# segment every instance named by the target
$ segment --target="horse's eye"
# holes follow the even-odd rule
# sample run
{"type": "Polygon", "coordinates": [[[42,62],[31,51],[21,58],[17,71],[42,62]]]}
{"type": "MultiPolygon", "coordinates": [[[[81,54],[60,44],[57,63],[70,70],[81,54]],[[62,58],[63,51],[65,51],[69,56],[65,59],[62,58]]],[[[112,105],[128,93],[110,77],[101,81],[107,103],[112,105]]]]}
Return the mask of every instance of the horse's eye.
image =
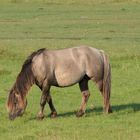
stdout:
{"type": "Polygon", "coordinates": [[[15,102],[15,108],[18,109],[18,104],[19,103],[15,102]]]}

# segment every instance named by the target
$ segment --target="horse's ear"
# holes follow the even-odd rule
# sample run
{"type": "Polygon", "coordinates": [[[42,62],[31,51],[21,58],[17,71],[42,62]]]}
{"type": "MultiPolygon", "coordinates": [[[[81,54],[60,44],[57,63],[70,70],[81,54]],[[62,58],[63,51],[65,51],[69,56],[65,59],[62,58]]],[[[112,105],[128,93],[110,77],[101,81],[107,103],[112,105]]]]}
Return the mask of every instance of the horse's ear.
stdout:
{"type": "Polygon", "coordinates": [[[16,93],[15,92],[15,96],[18,98],[20,98],[20,95],[16,93]]]}
{"type": "Polygon", "coordinates": [[[21,109],[24,105],[24,101],[21,96],[20,94],[16,93],[15,92],[15,96],[18,100],[18,103],[21,109]]]}
{"type": "Polygon", "coordinates": [[[22,98],[20,94],[16,93],[15,92],[15,96],[21,104],[22,101],[22,98]]]}

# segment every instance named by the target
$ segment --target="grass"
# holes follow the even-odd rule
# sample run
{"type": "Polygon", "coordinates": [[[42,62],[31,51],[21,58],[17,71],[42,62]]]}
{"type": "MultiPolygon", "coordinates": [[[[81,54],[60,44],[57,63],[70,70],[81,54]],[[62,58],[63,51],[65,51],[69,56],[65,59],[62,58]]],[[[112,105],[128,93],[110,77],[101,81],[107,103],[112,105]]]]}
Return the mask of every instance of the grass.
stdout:
{"type": "Polygon", "coordinates": [[[139,72],[140,68],[140,19],[139,15],[140,11],[140,6],[137,1],[121,0],[109,0],[106,3],[104,0],[94,1],[89,0],[86,2],[77,0],[69,2],[65,2],[64,0],[50,1],[48,0],[39,2],[39,1],[34,2],[13,0],[5,2],[1,0],[0,9],[0,139],[13,140],[47,140],[103,140],[101,139],[107,140],[111,139],[118,140],[140,140],[140,85],[140,76],[139,72]],[[109,115],[102,114],[102,98],[98,90],[92,82],[89,83],[91,95],[87,107],[86,115],[78,120],[75,116],[75,112],[79,107],[81,101],[81,97],[78,85],[62,89],[54,87],[51,90],[54,103],[58,112],[58,118],[54,119],[50,119],[49,116],[50,111],[47,105],[45,110],[46,118],[42,121],[37,121],[35,117],[39,109],[39,103],[41,92],[35,85],[30,91],[28,95],[28,106],[24,116],[13,121],[9,121],[7,112],[5,106],[8,91],[14,82],[17,75],[20,70],[21,66],[26,58],[32,51],[45,47],[50,49],[72,47],[81,44],[86,44],[104,50],[109,55],[112,68],[112,92],[111,99],[112,107],[114,112],[109,115]]]}

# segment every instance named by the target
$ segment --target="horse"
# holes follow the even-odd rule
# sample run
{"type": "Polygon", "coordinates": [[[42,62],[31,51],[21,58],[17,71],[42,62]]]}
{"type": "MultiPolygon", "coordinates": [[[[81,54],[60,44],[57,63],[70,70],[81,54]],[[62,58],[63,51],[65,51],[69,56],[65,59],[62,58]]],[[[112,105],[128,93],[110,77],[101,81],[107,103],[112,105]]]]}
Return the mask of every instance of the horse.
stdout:
{"type": "Polygon", "coordinates": [[[51,117],[54,118],[57,116],[57,112],[53,104],[52,98],[50,92],[51,86],[62,87],[66,87],[71,86],[79,82],[79,87],[82,94],[82,100],[80,108],[76,114],[77,117],[82,117],[85,113],[86,107],[90,94],[88,86],[88,81],[91,80],[96,84],[103,97],[103,109],[106,114],[111,113],[112,111],[110,103],[111,85],[111,67],[109,63],[109,57],[105,54],[103,50],[99,50],[95,48],[82,45],[84,46],[78,46],[69,48],[53,50],[49,50],[45,48],[40,49],[34,52],[29,56],[27,58],[22,66],[21,70],[16,79],[16,80],[9,93],[7,103],[7,108],[9,115],[9,119],[14,120],[17,116],[22,116],[25,110],[27,105],[27,101],[26,96],[29,90],[34,83],[42,90],[42,95],[40,101],[40,110],[37,116],[38,119],[43,119],[44,115],[43,111],[46,103],[47,102],[50,108],[51,112],[51,117]]]}

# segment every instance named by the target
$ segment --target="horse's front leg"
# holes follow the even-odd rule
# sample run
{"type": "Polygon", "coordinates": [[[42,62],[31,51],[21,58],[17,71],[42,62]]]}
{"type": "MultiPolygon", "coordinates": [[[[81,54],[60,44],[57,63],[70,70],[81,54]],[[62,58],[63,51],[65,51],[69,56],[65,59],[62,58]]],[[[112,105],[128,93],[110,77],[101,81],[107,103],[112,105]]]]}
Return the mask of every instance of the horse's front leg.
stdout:
{"type": "Polygon", "coordinates": [[[88,80],[87,79],[83,79],[82,82],[81,80],[79,84],[80,88],[80,89],[82,93],[82,100],[81,105],[79,110],[76,114],[77,117],[80,117],[84,115],[86,109],[86,105],[88,101],[88,99],[90,95],[88,88],[88,80]]]}
{"type": "Polygon", "coordinates": [[[57,115],[57,113],[52,101],[52,100],[50,93],[47,97],[47,101],[49,105],[51,112],[51,118],[55,118],[57,115]]]}
{"type": "Polygon", "coordinates": [[[53,104],[52,99],[48,90],[47,91],[43,91],[42,94],[40,102],[40,110],[37,116],[38,119],[43,119],[44,117],[44,108],[46,104],[46,102],[48,102],[51,112],[51,117],[53,118],[57,116],[57,113],[53,104]]]}
{"type": "Polygon", "coordinates": [[[39,119],[43,119],[44,117],[44,109],[47,99],[47,97],[46,92],[42,92],[42,95],[40,101],[40,111],[38,113],[37,118],[39,119]]]}

